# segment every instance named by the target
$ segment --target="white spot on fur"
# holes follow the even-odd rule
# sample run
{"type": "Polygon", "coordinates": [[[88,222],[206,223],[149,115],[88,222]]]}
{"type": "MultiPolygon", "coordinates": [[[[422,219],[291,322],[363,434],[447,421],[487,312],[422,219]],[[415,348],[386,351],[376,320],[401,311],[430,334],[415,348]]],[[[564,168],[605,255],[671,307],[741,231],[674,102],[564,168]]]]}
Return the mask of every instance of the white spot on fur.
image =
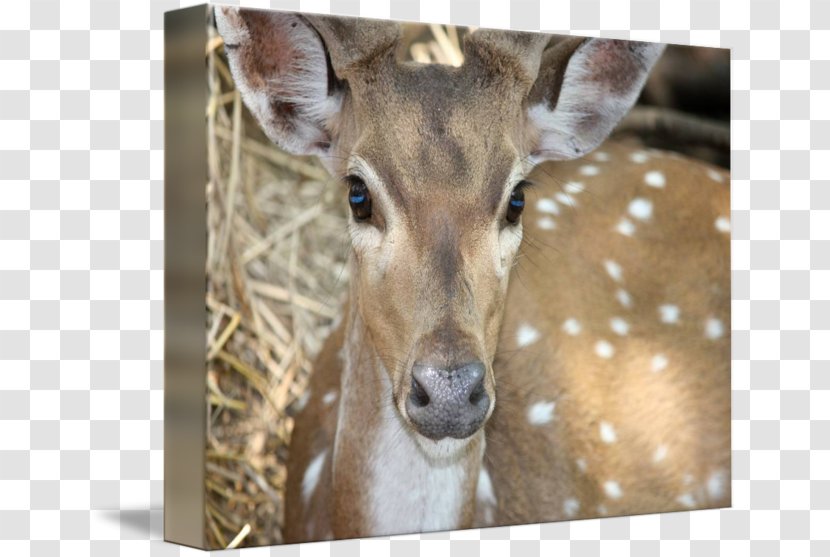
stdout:
{"type": "Polygon", "coordinates": [[[301,411],[305,408],[310,398],[311,392],[309,388],[299,397],[296,403],[296,410],[301,411]]]}
{"type": "Polygon", "coordinates": [[[496,498],[490,476],[487,470],[483,466],[480,470],[477,486],[476,494],[479,501],[491,504],[496,504],[496,498]]]}
{"type": "Polygon", "coordinates": [[[555,407],[555,402],[552,401],[548,402],[536,402],[528,408],[527,417],[528,422],[532,425],[542,425],[550,423],[553,419],[553,415],[555,407]]]}
{"type": "Polygon", "coordinates": [[[576,463],[578,468],[581,472],[585,472],[587,468],[587,464],[584,458],[577,458],[576,463]]]}
{"type": "Polygon", "coordinates": [[[537,222],[537,226],[541,229],[546,230],[552,230],[556,228],[555,221],[551,217],[547,216],[542,216],[544,217],[539,218],[537,222]]]}
{"type": "Polygon", "coordinates": [[[709,339],[717,339],[722,337],[724,333],[724,325],[719,319],[715,318],[707,318],[705,326],[705,336],[709,339]]]}
{"type": "Polygon", "coordinates": [[[616,231],[623,235],[631,237],[635,234],[636,228],[632,222],[626,218],[622,218],[619,222],[615,227],[616,231]]]}
{"type": "Polygon", "coordinates": [[[581,324],[574,318],[569,318],[562,324],[562,329],[568,334],[574,336],[580,333],[582,329],[581,324]]]}
{"type": "Polygon", "coordinates": [[[337,396],[337,392],[333,390],[331,390],[325,394],[322,400],[325,405],[330,405],[336,400],[337,396]]]}
{"type": "Polygon", "coordinates": [[[689,473],[685,473],[683,477],[684,484],[689,485],[693,483],[694,481],[694,477],[689,473]]]}
{"type": "Polygon", "coordinates": [[[323,467],[327,451],[324,451],[319,454],[311,461],[306,470],[303,477],[302,488],[302,496],[305,505],[307,505],[318,484],[323,467]]]}
{"type": "Polygon", "coordinates": [[[597,508],[597,514],[600,515],[606,515],[607,513],[607,508],[603,505],[598,505],[597,508]]]}
{"type": "Polygon", "coordinates": [[[623,289],[619,289],[616,294],[616,297],[620,304],[629,309],[632,305],[632,300],[630,295],[627,291],[623,289]]]}
{"type": "Polygon", "coordinates": [[[617,282],[621,282],[623,277],[622,276],[622,267],[616,262],[612,260],[605,260],[604,262],[605,268],[607,272],[612,279],[617,282]]]}
{"type": "Polygon", "coordinates": [[[648,161],[649,157],[648,154],[642,151],[637,151],[629,155],[629,159],[630,161],[638,164],[642,164],[648,161]]]}
{"type": "Polygon", "coordinates": [[[712,499],[719,499],[724,496],[726,488],[726,474],[722,471],[716,471],[709,476],[706,485],[707,492],[712,499]]]}
{"type": "Polygon", "coordinates": [[[555,195],[556,200],[565,206],[574,207],[577,205],[575,198],[572,196],[562,192],[557,192],[555,195]]]}
{"type": "Polygon", "coordinates": [[[652,357],[651,364],[651,371],[656,373],[663,371],[667,367],[669,362],[667,357],[661,353],[652,357]]]}
{"type": "Polygon", "coordinates": [[[476,495],[478,503],[482,506],[484,514],[484,519],[487,524],[493,524],[495,519],[494,512],[497,505],[497,501],[490,476],[486,469],[482,465],[477,484],[476,495]]]}
{"type": "Polygon", "coordinates": [[[677,497],[677,502],[688,508],[694,507],[696,503],[694,497],[689,493],[685,493],[677,497]]]}
{"type": "Polygon", "coordinates": [[[658,463],[662,461],[666,458],[668,451],[667,445],[660,444],[656,449],[653,456],[653,462],[658,463]]]}
{"type": "Polygon", "coordinates": [[[517,331],[517,343],[520,348],[531,344],[535,342],[539,339],[540,335],[537,329],[528,324],[522,324],[517,331]]]}
{"type": "Polygon", "coordinates": [[[714,225],[717,231],[724,233],[729,233],[731,227],[729,218],[723,216],[719,216],[715,221],[714,225]]]}
{"type": "Polygon", "coordinates": [[[608,480],[603,485],[604,489],[607,496],[613,499],[619,499],[623,496],[623,492],[618,482],[612,480],[608,480]]]}
{"type": "Polygon", "coordinates": [[[614,347],[608,341],[604,340],[599,340],[595,345],[595,351],[598,356],[605,359],[610,359],[614,354],[614,347]]]}
{"type": "Polygon", "coordinates": [[[609,444],[617,442],[617,436],[614,428],[609,422],[601,421],[599,427],[600,433],[600,437],[603,442],[609,444]]]}
{"type": "Polygon", "coordinates": [[[584,185],[580,182],[569,182],[564,185],[564,191],[567,193],[572,195],[581,193],[585,190],[584,185]]]}
{"type": "Polygon", "coordinates": [[[579,501],[574,498],[566,498],[563,503],[563,511],[566,517],[572,517],[576,515],[579,510],[580,506],[579,501]]]}
{"type": "Polygon", "coordinates": [[[553,199],[549,198],[540,198],[537,202],[536,207],[539,212],[557,215],[559,214],[559,207],[553,199]]]}
{"type": "Polygon", "coordinates": [[[628,323],[623,319],[619,317],[613,317],[610,321],[610,326],[613,331],[620,336],[624,336],[628,334],[630,327],[628,323]]]}
{"type": "Polygon", "coordinates": [[[662,322],[670,324],[674,324],[678,322],[680,314],[680,309],[676,305],[670,304],[665,304],[658,307],[660,318],[662,322]]]}
{"type": "Polygon", "coordinates": [[[610,155],[607,153],[603,151],[596,151],[593,155],[593,159],[599,162],[606,162],[610,160],[610,155]]]}
{"type": "Polygon", "coordinates": [[[709,178],[715,181],[719,182],[723,182],[723,174],[719,173],[712,169],[707,169],[707,174],[709,178]]]}
{"type": "Polygon", "coordinates": [[[587,176],[595,176],[600,173],[600,169],[595,165],[583,165],[579,170],[582,175],[587,176]]]}
{"type": "Polygon", "coordinates": [[[640,220],[647,220],[651,218],[653,209],[653,205],[650,200],[643,198],[636,198],[629,203],[628,210],[629,214],[633,217],[640,220]]]}
{"type": "Polygon", "coordinates": [[[653,170],[646,173],[644,177],[645,184],[651,187],[658,188],[664,188],[666,182],[664,174],[660,171],[653,170]]]}

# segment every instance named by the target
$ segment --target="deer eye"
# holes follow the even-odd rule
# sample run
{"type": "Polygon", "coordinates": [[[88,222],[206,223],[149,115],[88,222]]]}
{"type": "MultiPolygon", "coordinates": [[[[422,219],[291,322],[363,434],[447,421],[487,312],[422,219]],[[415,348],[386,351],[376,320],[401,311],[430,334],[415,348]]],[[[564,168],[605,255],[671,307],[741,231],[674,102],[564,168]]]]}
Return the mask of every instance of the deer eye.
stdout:
{"type": "Polygon", "coordinates": [[[529,184],[523,180],[512,191],[509,201],[506,214],[506,218],[509,223],[514,224],[517,222],[524,208],[525,202],[523,189],[529,184]]]}
{"type": "Polygon", "coordinates": [[[352,214],[356,221],[364,221],[371,217],[372,213],[372,205],[369,191],[364,181],[360,178],[356,176],[348,176],[347,180],[349,184],[349,202],[352,214]]]}

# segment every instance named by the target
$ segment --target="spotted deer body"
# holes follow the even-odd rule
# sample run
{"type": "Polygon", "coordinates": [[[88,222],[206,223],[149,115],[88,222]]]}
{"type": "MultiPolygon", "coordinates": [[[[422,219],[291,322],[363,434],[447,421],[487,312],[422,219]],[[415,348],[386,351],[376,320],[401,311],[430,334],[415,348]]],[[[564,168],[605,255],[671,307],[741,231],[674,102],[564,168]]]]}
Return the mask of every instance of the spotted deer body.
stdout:
{"type": "Polygon", "coordinates": [[[270,138],[292,152],[317,154],[344,186],[352,210],[349,300],[341,325],[324,346],[311,377],[309,401],[296,418],[289,459],[284,538],[290,542],[721,506],[729,503],[729,288],[728,185],[723,173],[690,160],[602,141],[634,102],[661,48],[652,44],[573,39],[549,48],[546,36],[477,30],[464,44],[465,63],[459,68],[399,62],[394,56],[399,31],[393,24],[222,9],[216,17],[240,91],[270,138]]]}

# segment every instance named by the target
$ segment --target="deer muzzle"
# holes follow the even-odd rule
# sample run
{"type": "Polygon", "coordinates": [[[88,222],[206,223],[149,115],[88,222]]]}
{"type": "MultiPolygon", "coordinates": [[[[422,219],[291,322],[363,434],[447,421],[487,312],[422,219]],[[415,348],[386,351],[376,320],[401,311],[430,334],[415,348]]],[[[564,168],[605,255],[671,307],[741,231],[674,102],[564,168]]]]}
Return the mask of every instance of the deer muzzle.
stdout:
{"type": "Polygon", "coordinates": [[[412,369],[412,378],[409,395],[405,404],[409,419],[419,433],[429,439],[438,440],[448,437],[463,439],[478,431],[485,421],[491,402],[484,385],[486,368],[482,362],[475,361],[450,369],[444,369],[427,365],[415,364],[412,369]]]}

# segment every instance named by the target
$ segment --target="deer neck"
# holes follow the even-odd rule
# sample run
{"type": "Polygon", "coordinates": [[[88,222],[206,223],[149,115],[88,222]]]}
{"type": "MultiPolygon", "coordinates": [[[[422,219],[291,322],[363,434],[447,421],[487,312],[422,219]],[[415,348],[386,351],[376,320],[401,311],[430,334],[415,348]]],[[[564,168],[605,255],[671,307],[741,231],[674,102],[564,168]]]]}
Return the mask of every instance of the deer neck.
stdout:
{"type": "Polygon", "coordinates": [[[465,442],[446,439],[436,443],[419,437],[403,420],[393,403],[391,379],[379,358],[357,310],[356,298],[352,297],[347,320],[345,342],[341,356],[343,360],[339,414],[334,444],[332,470],[334,489],[333,530],[336,538],[361,536],[369,532],[373,535],[383,535],[464,528],[471,526],[475,511],[475,493],[485,445],[482,431],[465,442]]]}

